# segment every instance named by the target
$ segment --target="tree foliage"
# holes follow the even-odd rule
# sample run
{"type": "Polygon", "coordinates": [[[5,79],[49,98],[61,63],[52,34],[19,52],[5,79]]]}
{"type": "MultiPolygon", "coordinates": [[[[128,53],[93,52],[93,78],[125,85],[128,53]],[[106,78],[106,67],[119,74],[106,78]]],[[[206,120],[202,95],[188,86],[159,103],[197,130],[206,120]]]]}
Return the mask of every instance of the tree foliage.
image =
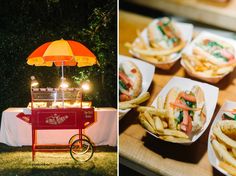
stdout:
{"type": "Polygon", "coordinates": [[[80,68],[76,67],[65,67],[65,74],[68,79],[76,85],[82,81],[88,79],[93,83],[93,90],[84,97],[87,99],[92,100],[95,106],[111,106],[116,107],[117,89],[116,77],[117,65],[117,35],[116,0],[89,0],[85,1],[71,0],[21,0],[23,1],[13,0],[9,1],[5,0],[1,0],[0,3],[0,63],[1,87],[0,94],[1,102],[0,107],[1,111],[9,107],[21,106],[26,106],[30,100],[30,94],[29,83],[31,74],[35,76],[43,87],[56,87],[60,79],[61,72],[59,67],[33,67],[26,64],[26,59],[30,53],[45,42],[57,40],[62,38],[65,39],[79,41],[90,49],[96,55],[100,65],[80,68]]]}

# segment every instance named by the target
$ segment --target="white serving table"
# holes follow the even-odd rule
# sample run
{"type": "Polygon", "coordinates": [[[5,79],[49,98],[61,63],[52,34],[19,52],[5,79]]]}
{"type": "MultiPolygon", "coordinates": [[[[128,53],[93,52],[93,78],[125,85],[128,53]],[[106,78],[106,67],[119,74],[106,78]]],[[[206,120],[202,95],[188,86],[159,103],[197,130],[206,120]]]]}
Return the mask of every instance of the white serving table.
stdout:
{"type": "MultiPolygon", "coordinates": [[[[0,142],[6,144],[10,146],[15,146],[32,145],[32,132],[31,125],[16,117],[17,114],[23,111],[24,108],[9,108],[2,112],[2,118],[0,132],[0,142]]],[[[84,130],[84,134],[86,134],[96,146],[101,145],[117,146],[117,110],[114,108],[95,108],[96,118],[94,123],[86,129],[84,130]]],[[[67,144],[70,137],[78,132],[78,130],[38,130],[38,144],[67,144]]]]}

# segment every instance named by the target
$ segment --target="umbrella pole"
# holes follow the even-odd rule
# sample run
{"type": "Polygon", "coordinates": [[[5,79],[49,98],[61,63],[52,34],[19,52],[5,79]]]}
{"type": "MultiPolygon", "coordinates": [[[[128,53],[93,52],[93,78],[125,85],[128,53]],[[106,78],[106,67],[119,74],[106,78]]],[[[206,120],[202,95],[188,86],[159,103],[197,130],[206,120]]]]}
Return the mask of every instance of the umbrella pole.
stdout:
{"type": "Polygon", "coordinates": [[[62,60],[62,77],[64,80],[64,62],[62,60]]]}
{"type": "MultiPolygon", "coordinates": [[[[62,61],[62,77],[61,78],[63,83],[64,81],[64,61],[62,61]]],[[[64,109],[64,89],[62,86],[62,106],[64,109]]]]}

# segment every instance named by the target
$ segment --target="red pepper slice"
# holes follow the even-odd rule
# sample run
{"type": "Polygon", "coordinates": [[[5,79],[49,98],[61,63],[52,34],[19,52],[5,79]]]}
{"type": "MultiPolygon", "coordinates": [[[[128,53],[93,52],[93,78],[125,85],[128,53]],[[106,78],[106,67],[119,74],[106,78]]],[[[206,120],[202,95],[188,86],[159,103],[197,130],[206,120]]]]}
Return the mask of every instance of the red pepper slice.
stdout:
{"type": "Polygon", "coordinates": [[[133,87],[133,85],[131,81],[125,73],[121,72],[119,72],[119,77],[124,83],[125,85],[126,83],[127,87],[133,87]]]}
{"type": "Polygon", "coordinates": [[[182,98],[181,97],[186,100],[192,102],[196,102],[196,97],[192,95],[188,94],[184,92],[181,92],[178,97],[178,98],[182,98]]]}

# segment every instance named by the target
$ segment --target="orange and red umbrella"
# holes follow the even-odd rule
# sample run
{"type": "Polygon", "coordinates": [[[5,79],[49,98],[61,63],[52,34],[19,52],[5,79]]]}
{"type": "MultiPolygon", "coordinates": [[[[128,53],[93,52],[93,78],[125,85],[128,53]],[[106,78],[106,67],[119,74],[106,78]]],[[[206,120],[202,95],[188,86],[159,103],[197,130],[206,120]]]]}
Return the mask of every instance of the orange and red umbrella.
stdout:
{"type": "MultiPolygon", "coordinates": [[[[60,39],[62,40],[57,40],[52,42],[48,42],[44,44],[39,47],[34,51],[33,51],[27,59],[27,63],[30,65],[41,66],[52,66],[54,62],[55,66],[62,66],[62,84],[65,80],[64,79],[64,71],[63,66],[76,66],[80,67],[87,66],[91,66],[98,63],[96,59],[96,56],[86,47],[80,43],[75,41],[70,40],[66,40],[60,39]]],[[[64,105],[64,91],[63,93],[63,107],[64,105]]]]}
{"type": "Polygon", "coordinates": [[[86,47],[82,44],[78,42],[70,40],[66,40],[60,39],[62,40],[57,40],[52,42],[48,42],[42,45],[32,52],[27,59],[27,63],[30,65],[41,66],[52,66],[54,62],[55,66],[76,66],[80,67],[87,66],[91,66],[95,64],[97,64],[96,56],[86,47]]]}

